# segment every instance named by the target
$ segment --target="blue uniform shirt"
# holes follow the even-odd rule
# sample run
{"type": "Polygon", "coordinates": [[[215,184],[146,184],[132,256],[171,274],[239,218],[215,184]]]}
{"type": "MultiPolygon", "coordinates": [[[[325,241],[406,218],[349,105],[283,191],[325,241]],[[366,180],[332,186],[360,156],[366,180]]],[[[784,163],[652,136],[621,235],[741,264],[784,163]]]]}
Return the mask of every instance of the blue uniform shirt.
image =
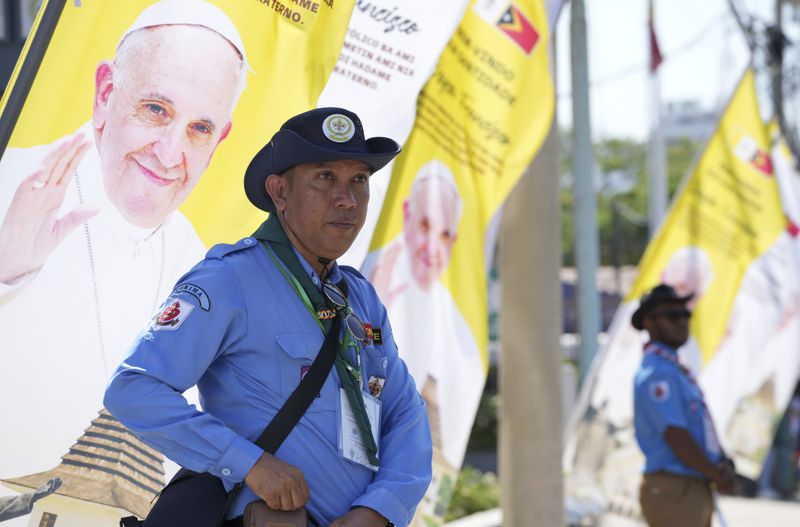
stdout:
{"type": "Polygon", "coordinates": [[[676,456],[663,437],[664,431],[670,426],[686,429],[697,443],[711,462],[716,464],[722,460],[722,454],[712,422],[699,387],[683,370],[677,361],[677,351],[662,343],[652,342],[646,347],[644,357],[635,377],[634,388],[634,423],[636,438],[646,459],[644,472],[664,471],[676,474],[705,478],[705,476],[683,464],[676,456]],[[657,348],[664,356],[649,352],[650,348],[657,348]],[[665,356],[673,357],[672,361],[665,356]]]}
{"type": "MultiPolygon", "coordinates": [[[[142,439],[184,467],[220,477],[228,489],[243,479],[264,451],[253,443],[290,395],[321,348],[324,336],[319,326],[260,243],[252,236],[232,245],[218,245],[211,249],[206,258],[180,279],[168,300],[139,337],[108,385],[104,404],[118,419],[142,439]],[[189,405],[180,394],[197,383],[203,411],[189,405]]],[[[311,492],[307,510],[325,526],[355,506],[371,507],[400,527],[408,524],[431,479],[431,438],[424,404],[396,349],[385,310],[372,286],[356,271],[334,265],[329,278],[336,283],[344,276],[348,284],[350,306],[363,322],[381,330],[382,342],[362,346],[361,363],[364,390],[371,381],[382,381],[379,448],[380,468],[377,473],[343,458],[339,448],[340,384],[336,369],[332,369],[318,396],[278,450],[276,456],[301,469],[311,492]]],[[[257,498],[246,484],[227,517],[240,516],[246,504],[257,498]]],[[[321,282],[307,262],[297,252],[299,260],[316,286],[321,282]]]]}

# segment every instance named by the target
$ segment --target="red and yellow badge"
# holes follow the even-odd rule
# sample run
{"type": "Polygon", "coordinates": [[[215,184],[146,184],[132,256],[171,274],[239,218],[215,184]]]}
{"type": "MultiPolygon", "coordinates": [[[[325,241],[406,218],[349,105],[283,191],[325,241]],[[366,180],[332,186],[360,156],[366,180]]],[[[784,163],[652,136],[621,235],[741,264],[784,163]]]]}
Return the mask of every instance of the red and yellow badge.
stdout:
{"type": "Polygon", "coordinates": [[[180,299],[170,298],[165,302],[163,309],[152,318],[151,325],[152,330],[176,330],[190,314],[194,307],[192,304],[180,299]]]}
{"type": "Polygon", "coordinates": [[[655,381],[650,384],[649,389],[651,398],[656,402],[664,402],[670,398],[670,390],[668,381],[660,380],[662,381],[655,381]]]}

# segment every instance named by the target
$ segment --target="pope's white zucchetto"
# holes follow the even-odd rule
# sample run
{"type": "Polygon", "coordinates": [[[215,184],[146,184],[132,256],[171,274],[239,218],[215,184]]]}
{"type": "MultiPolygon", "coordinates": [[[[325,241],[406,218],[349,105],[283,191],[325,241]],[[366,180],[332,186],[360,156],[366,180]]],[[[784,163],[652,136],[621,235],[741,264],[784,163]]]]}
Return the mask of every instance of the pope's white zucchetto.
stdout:
{"type": "Polygon", "coordinates": [[[236,27],[225,12],[218,7],[203,0],[163,0],[144,9],[120,39],[120,44],[127,35],[141,29],[166,25],[191,25],[204,27],[217,33],[228,41],[239,53],[247,68],[247,60],[243,42],[236,27]]]}

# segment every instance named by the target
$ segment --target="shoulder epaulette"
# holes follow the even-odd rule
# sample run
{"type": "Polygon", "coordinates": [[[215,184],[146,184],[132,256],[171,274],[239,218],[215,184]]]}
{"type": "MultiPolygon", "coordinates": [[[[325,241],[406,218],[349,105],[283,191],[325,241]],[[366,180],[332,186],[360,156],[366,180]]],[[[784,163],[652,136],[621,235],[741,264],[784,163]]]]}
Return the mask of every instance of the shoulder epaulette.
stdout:
{"type": "Polygon", "coordinates": [[[350,275],[352,275],[359,279],[366,280],[366,279],[358,270],[353,267],[345,265],[341,265],[340,264],[339,269],[341,272],[345,272],[350,275]]]}
{"type": "Polygon", "coordinates": [[[233,244],[218,244],[212,247],[208,252],[206,258],[216,258],[220,259],[235,252],[254,247],[257,245],[257,240],[252,237],[247,237],[233,244]]]}

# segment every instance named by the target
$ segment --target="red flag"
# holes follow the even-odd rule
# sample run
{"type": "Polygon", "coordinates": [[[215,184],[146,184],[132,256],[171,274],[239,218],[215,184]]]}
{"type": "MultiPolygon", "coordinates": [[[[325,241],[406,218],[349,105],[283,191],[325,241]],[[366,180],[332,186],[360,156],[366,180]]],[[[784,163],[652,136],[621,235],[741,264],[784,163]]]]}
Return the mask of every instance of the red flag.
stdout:
{"type": "Polygon", "coordinates": [[[661,53],[655,31],[653,16],[653,1],[649,0],[648,7],[648,25],[650,49],[650,72],[654,74],[663,61],[663,57],[661,53]]]}
{"type": "Polygon", "coordinates": [[[539,34],[525,15],[516,7],[512,4],[497,22],[497,27],[512,39],[518,46],[524,50],[526,54],[530,54],[536,45],[539,39],[539,34]]]}

